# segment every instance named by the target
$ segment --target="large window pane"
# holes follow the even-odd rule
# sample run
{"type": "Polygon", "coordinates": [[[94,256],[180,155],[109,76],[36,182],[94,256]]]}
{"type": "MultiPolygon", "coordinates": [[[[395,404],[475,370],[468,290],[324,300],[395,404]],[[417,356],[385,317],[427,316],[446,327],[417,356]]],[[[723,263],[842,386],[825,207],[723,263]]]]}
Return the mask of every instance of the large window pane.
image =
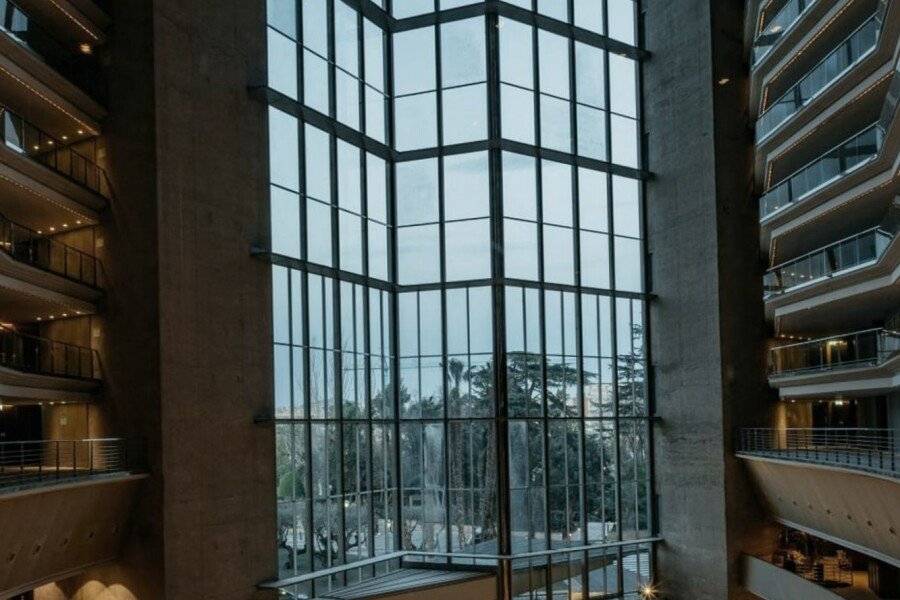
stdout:
{"type": "Polygon", "coordinates": [[[485,24],[483,16],[473,19],[469,19],[447,23],[441,26],[441,81],[444,88],[471,83],[486,81],[485,30],[485,24]]]}

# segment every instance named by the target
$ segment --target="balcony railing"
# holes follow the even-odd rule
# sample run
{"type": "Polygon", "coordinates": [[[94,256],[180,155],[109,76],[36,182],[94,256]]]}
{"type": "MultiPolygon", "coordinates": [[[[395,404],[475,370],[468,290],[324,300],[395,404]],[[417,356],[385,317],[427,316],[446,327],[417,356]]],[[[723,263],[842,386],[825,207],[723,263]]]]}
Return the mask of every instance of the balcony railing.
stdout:
{"type": "Polygon", "coordinates": [[[18,42],[38,55],[44,62],[97,100],[105,101],[105,94],[100,76],[100,70],[90,48],[87,54],[73,43],[71,47],[63,45],[51,34],[42,28],[21,8],[9,0],[0,0],[0,28],[18,42]]]}
{"type": "Polygon", "coordinates": [[[0,249],[16,260],[62,276],[74,281],[93,287],[100,287],[100,263],[98,259],[88,254],[9,220],[0,213],[0,249]]]}
{"type": "Polygon", "coordinates": [[[764,278],[765,298],[788,292],[850,270],[872,264],[878,261],[890,244],[894,234],[879,227],[875,227],[790,261],[774,267],[767,272],[764,278]]]}
{"type": "Polygon", "coordinates": [[[873,16],[842,42],[799,81],[770,106],[758,119],[756,127],[756,141],[762,140],[833,83],[850,70],[876,47],[880,31],[880,21],[877,16],[873,16]]]}
{"type": "Polygon", "coordinates": [[[772,348],[769,357],[769,368],[771,376],[785,376],[860,367],[880,365],[900,352],[900,331],[876,328],[858,332],[772,348]]]}
{"type": "MultiPolygon", "coordinates": [[[[455,570],[469,569],[484,573],[511,573],[514,598],[582,597],[581,586],[586,580],[590,597],[606,597],[617,590],[610,572],[619,573],[618,562],[628,574],[628,581],[622,585],[627,598],[651,584],[649,559],[653,544],[663,540],[658,537],[653,537],[504,555],[456,552],[401,551],[380,555],[279,580],[262,582],[257,587],[263,590],[277,590],[280,596],[295,600],[314,598],[345,586],[347,581],[359,582],[375,580],[379,574],[409,568],[421,568],[424,563],[433,568],[444,567],[455,570]]],[[[404,590],[399,586],[388,590],[394,593],[404,590]]]]}
{"type": "Polygon", "coordinates": [[[0,490],[38,484],[43,484],[108,473],[124,472],[136,466],[136,447],[125,440],[116,438],[105,439],[17,441],[0,443],[0,490]]]}
{"type": "Polygon", "coordinates": [[[101,377],[99,365],[99,358],[95,350],[39,337],[23,334],[4,327],[0,327],[0,366],[27,373],[87,380],[99,380],[101,377]]]}
{"type": "Polygon", "coordinates": [[[753,50],[753,65],[757,64],[774,46],[779,39],[790,29],[794,26],[801,16],[814,4],[817,0],[788,0],[771,19],[766,19],[757,35],[753,50]]]}
{"type": "Polygon", "coordinates": [[[844,428],[784,429],[746,428],[739,431],[737,452],[798,462],[838,466],[896,477],[900,477],[900,458],[895,440],[895,431],[890,429],[844,428]]]}
{"type": "Polygon", "coordinates": [[[90,158],[72,147],[67,140],[58,140],[39,129],[5,107],[0,106],[2,117],[0,121],[0,134],[7,147],[55,170],[75,182],[109,199],[112,197],[111,188],[105,171],[90,158]]]}
{"type": "Polygon", "coordinates": [[[804,166],[768,190],[760,199],[760,216],[761,220],[801,200],[811,193],[842,177],[877,157],[883,142],[883,131],[878,124],[873,124],[804,166]]]}

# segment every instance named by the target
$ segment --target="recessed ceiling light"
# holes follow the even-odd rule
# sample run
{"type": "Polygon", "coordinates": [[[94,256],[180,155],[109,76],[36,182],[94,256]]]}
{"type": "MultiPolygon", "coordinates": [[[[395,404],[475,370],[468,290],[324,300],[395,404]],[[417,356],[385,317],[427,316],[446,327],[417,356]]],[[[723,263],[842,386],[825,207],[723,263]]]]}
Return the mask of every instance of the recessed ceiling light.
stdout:
{"type": "Polygon", "coordinates": [[[731,81],[729,77],[723,77],[718,80],[719,85],[725,85],[729,83],[731,81]]]}

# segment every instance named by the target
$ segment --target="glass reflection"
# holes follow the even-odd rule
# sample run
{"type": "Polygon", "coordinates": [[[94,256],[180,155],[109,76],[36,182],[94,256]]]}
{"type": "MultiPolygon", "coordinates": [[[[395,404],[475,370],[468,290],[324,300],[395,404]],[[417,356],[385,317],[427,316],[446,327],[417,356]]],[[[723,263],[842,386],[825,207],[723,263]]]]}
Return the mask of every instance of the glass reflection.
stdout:
{"type": "MultiPolygon", "coordinates": [[[[268,0],[269,86],[305,109],[269,112],[270,250],[292,267],[272,267],[273,373],[277,487],[279,574],[305,573],[402,549],[494,554],[502,537],[509,536],[514,553],[647,536],[650,520],[647,393],[645,388],[642,193],[639,180],[638,63],[620,48],[637,40],[633,0],[513,0],[508,3],[544,16],[533,19],[492,15],[409,18],[479,3],[472,0],[394,1],[388,31],[346,2],[268,0]],[[509,480],[497,481],[498,431],[508,427],[509,480]],[[509,531],[499,531],[498,491],[507,488],[510,496],[509,531]],[[615,39],[604,48],[570,26],[615,39]]],[[[641,551],[568,552],[559,557],[565,572],[547,587],[556,595],[624,594],[618,563],[632,564],[641,551]]],[[[366,569],[348,577],[347,582],[380,572],[366,569]]],[[[532,569],[547,569],[547,562],[530,561],[532,569]]],[[[334,577],[318,587],[342,584],[334,577]]]]}

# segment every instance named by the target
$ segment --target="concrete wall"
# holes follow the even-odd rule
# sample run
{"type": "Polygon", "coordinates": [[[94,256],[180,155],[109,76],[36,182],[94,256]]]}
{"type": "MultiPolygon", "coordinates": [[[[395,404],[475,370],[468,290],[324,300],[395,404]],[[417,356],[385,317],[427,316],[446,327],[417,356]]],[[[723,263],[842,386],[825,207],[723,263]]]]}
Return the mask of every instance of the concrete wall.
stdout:
{"type": "Polygon", "coordinates": [[[897,501],[900,486],[893,478],[876,476],[845,469],[761,459],[745,459],[773,517],[797,528],[900,567],[900,538],[896,535],[900,528],[900,505],[897,501]]]}
{"type": "Polygon", "coordinates": [[[248,97],[247,84],[265,81],[265,2],[238,0],[118,0],[111,4],[114,27],[109,30],[110,116],[104,124],[103,161],[108,168],[116,196],[97,233],[97,251],[106,268],[106,306],[97,320],[101,333],[95,344],[103,360],[108,412],[117,434],[146,440],[150,476],[135,514],[133,532],[119,561],[58,584],[52,598],[137,600],[243,600],[256,596],[255,584],[275,576],[274,436],[271,429],[252,422],[271,402],[271,327],[270,268],[249,256],[250,247],[268,226],[266,108],[248,97]]]}
{"type": "Polygon", "coordinates": [[[98,480],[33,489],[0,497],[0,538],[2,545],[3,559],[0,563],[0,598],[7,598],[11,594],[27,590],[36,583],[42,583],[74,570],[115,558],[127,533],[129,518],[144,478],[129,477],[98,480]]]}
{"type": "Polygon", "coordinates": [[[276,576],[274,440],[272,428],[253,424],[254,416],[264,413],[272,403],[271,267],[250,257],[250,248],[268,228],[267,107],[249,98],[247,85],[265,81],[265,2],[244,0],[154,1],[158,185],[160,338],[163,469],[165,481],[165,599],[244,600],[253,596],[256,583],[276,576]]]}
{"type": "Polygon", "coordinates": [[[762,266],[758,249],[758,216],[751,195],[751,139],[745,106],[747,86],[743,53],[743,3],[735,0],[645,0],[645,46],[653,55],[644,65],[644,126],[648,136],[648,167],[655,177],[647,183],[648,229],[653,299],[651,303],[651,350],[656,411],[661,418],[654,432],[659,529],[664,539],[657,559],[662,592],[670,598],[698,600],[746,597],[740,586],[739,552],[743,547],[765,547],[770,537],[761,523],[752,490],[740,464],[733,457],[732,438],[737,427],[758,424],[766,409],[763,349],[762,266]]]}

